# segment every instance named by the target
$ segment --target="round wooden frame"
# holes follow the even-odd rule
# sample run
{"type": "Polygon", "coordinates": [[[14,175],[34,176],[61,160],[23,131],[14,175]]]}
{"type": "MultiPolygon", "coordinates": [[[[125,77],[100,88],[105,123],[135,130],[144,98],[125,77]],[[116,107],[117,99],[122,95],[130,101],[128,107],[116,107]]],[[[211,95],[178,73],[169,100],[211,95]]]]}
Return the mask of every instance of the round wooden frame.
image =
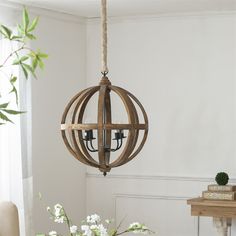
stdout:
{"type": "Polygon", "coordinates": [[[84,164],[97,168],[105,174],[111,170],[112,168],[120,166],[132,160],[141,150],[147,138],[148,130],[148,117],[142,105],[136,97],[124,89],[116,86],[112,86],[110,82],[106,76],[104,76],[99,85],[85,89],[73,97],[65,109],[61,122],[61,133],[66,146],[73,156],[84,164]],[[113,124],[111,118],[111,108],[110,91],[112,91],[118,95],[124,104],[128,118],[128,124],[113,124]],[[112,130],[122,130],[128,130],[127,140],[121,153],[116,160],[110,162],[110,151],[105,151],[110,149],[112,137],[111,136],[112,130]],[[97,92],[99,93],[98,100],[97,124],[82,124],[85,109],[90,99],[97,92]],[[90,154],[85,145],[83,138],[83,130],[97,130],[98,161],[95,160],[90,154]],[[135,103],[139,107],[144,119],[144,123],[139,123],[138,113],[135,106],[135,103]],[[143,137],[139,145],[137,145],[138,138],[140,134],[140,130],[144,131],[143,137]]]}

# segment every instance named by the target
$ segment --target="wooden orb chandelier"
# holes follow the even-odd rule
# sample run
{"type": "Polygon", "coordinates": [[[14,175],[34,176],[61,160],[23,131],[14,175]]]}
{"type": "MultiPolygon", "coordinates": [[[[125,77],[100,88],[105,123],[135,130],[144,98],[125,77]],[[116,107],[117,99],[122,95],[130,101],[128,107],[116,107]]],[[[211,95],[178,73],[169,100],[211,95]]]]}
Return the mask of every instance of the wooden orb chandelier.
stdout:
{"type": "Polygon", "coordinates": [[[102,4],[102,30],[103,34],[102,47],[102,72],[103,76],[98,86],[88,88],[80,92],[71,99],[64,111],[61,122],[61,131],[64,142],[66,146],[72,155],[81,162],[92,167],[98,168],[105,176],[111,169],[125,164],[133,159],[141,150],[146,140],[148,132],[148,117],[142,105],[136,97],[125,89],[112,85],[107,76],[108,72],[107,65],[107,25],[106,0],[101,0],[102,4]],[[112,108],[111,95],[114,95],[122,101],[128,119],[127,123],[120,124],[112,122],[112,108]],[[89,123],[85,122],[85,112],[88,105],[95,96],[98,95],[96,112],[97,116],[96,123],[89,123]],[[114,159],[112,153],[119,153],[114,159]],[[95,132],[98,137],[93,137],[95,132]],[[94,145],[95,138],[97,144],[94,145]],[[95,158],[94,153],[98,154],[95,158]]]}

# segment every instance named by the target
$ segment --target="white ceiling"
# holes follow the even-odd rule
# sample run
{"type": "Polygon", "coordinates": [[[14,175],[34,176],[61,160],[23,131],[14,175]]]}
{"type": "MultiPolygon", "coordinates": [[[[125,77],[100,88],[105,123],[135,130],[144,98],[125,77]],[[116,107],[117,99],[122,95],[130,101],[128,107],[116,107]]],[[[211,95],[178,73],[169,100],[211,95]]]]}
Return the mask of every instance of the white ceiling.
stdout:
{"type": "MultiPolygon", "coordinates": [[[[108,4],[108,14],[111,16],[143,15],[156,14],[181,13],[191,12],[214,11],[232,11],[236,10],[236,0],[107,0],[108,4]]],[[[23,4],[47,9],[54,10],[79,16],[88,17],[98,17],[100,9],[100,0],[7,0],[10,2],[24,3],[23,4]]]]}

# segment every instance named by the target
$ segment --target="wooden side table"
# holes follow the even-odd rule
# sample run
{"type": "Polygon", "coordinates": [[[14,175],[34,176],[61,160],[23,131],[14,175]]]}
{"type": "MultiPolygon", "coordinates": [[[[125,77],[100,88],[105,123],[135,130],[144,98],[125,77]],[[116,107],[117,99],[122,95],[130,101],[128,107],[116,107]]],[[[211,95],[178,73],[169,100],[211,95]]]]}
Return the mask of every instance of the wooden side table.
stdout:
{"type": "Polygon", "coordinates": [[[191,215],[194,216],[200,216],[213,217],[213,223],[217,230],[219,236],[227,236],[228,234],[228,227],[231,226],[232,218],[236,218],[236,201],[226,201],[206,200],[202,198],[193,198],[195,199],[191,199],[187,200],[187,204],[192,206],[191,207],[191,215]]]}

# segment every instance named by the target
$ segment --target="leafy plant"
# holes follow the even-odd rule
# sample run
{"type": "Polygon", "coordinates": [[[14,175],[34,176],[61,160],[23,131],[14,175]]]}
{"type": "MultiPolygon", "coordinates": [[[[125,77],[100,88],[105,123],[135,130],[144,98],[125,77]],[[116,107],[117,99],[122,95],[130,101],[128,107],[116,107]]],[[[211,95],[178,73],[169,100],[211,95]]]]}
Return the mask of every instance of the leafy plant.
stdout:
{"type": "MultiPolygon", "coordinates": [[[[44,69],[44,59],[49,56],[39,50],[34,50],[28,46],[29,41],[37,39],[34,32],[38,23],[39,18],[37,17],[30,21],[29,15],[27,9],[24,7],[22,15],[22,22],[19,24],[17,24],[17,32],[13,32],[10,28],[4,25],[0,25],[0,35],[2,38],[2,40],[8,40],[11,44],[12,50],[6,58],[0,58],[2,62],[0,64],[0,72],[3,77],[7,80],[10,86],[10,93],[14,94],[15,98],[15,102],[18,106],[18,92],[15,84],[18,78],[14,73],[9,75],[5,72],[5,68],[19,66],[23,72],[25,78],[28,79],[31,74],[35,78],[37,78],[36,72],[37,68],[44,69]]],[[[1,102],[2,100],[6,100],[2,95],[0,98],[0,125],[5,124],[9,122],[13,123],[9,116],[13,115],[17,115],[23,113],[22,111],[17,111],[9,107],[12,105],[9,101],[7,102],[1,102]]],[[[2,89],[0,86],[0,90],[2,89]]]]}
{"type": "Polygon", "coordinates": [[[216,181],[218,185],[226,185],[228,183],[229,177],[227,173],[223,172],[219,172],[219,174],[218,172],[215,178],[215,182],[216,181]]]}

